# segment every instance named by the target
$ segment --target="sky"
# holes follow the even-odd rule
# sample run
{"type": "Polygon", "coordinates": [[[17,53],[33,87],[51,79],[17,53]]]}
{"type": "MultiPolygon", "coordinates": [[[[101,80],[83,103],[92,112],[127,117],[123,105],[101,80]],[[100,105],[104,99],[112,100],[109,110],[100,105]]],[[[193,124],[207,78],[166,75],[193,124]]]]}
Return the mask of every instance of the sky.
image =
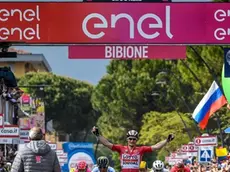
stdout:
{"type": "Polygon", "coordinates": [[[64,46],[20,46],[15,48],[24,50],[36,54],[43,54],[49,63],[52,69],[52,72],[59,75],[66,76],[76,79],[86,81],[92,84],[96,85],[101,78],[106,74],[106,67],[109,63],[109,60],[90,60],[68,59],[68,47],[64,46]]]}

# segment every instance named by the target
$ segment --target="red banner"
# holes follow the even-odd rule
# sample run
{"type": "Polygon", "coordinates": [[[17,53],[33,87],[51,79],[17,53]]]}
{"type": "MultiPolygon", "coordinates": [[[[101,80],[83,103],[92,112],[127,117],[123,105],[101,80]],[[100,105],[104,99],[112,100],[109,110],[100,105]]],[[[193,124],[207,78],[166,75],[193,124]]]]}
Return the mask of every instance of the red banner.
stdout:
{"type": "Polygon", "coordinates": [[[108,43],[115,44],[206,44],[230,44],[230,20],[229,15],[230,3],[70,3],[66,2],[54,3],[8,3],[1,3],[0,12],[0,41],[22,41],[27,43],[46,44],[104,44],[108,43]]]}
{"type": "Polygon", "coordinates": [[[74,46],[69,46],[69,59],[182,59],[186,58],[186,47],[184,46],[164,46],[142,45],[90,45],[92,46],[86,45],[72,45],[74,46]],[[89,50],[90,47],[90,52],[89,50]]]}

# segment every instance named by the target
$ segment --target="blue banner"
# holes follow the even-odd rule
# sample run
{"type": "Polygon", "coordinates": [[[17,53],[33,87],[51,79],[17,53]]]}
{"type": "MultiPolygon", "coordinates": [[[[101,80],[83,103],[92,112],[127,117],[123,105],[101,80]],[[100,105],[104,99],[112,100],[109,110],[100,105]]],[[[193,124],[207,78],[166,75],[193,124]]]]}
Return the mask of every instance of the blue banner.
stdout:
{"type": "Polygon", "coordinates": [[[224,48],[224,77],[228,78],[229,76],[230,78],[230,48],[224,48]]]}
{"type": "Polygon", "coordinates": [[[68,159],[68,163],[64,165],[62,170],[65,171],[70,171],[71,168],[76,168],[77,163],[81,161],[85,161],[88,165],[91,171],[93,167],[96,162],[95,157],[94,159],[94,154],[93,143],[81,142],[68,142],[63,144],[63,149],[66,154],[67,152],[68,159]]]}

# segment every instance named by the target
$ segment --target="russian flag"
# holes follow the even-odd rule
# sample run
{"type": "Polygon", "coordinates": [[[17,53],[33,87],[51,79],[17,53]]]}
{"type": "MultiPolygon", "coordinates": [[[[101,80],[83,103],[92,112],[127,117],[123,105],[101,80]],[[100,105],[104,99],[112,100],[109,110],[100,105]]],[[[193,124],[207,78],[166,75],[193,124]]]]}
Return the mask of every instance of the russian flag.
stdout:
{"type": "Polygon", "coordinates": [[[208,91],[198,105],[194,111],[192,115],[193,119],[198,123],[201,129],[204,129],[206,126],[210,117],[214,113],[224,105],[228,102],[227,101],[221,90],[215,81],[214,80],[211,86],[208,91]]]}

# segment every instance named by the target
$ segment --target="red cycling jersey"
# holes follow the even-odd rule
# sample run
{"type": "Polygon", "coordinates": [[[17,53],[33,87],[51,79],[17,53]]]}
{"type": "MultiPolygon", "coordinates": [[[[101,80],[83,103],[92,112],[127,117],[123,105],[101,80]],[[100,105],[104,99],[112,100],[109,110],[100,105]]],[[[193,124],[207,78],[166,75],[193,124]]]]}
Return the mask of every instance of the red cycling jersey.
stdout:
{"type": "Polygon", "coordinates": [[[143,154],[148,152],[152,152],[153,151],[151,147],[152,146],[145,146],[135,147],[134,149],[130,150],[128,146],[118,145],[113,145],[112,150],[118,152],[120,154],[121,170],[122,168],[121,172],[139,172],[139,165],[142,159],[143,154]]]}
{"type": "Polygon", "coordinates": [[[172,172],[190,172],[190,169],[188,167],[180,168],[179,168],[175,166],[169,171],[172,172]]]}

